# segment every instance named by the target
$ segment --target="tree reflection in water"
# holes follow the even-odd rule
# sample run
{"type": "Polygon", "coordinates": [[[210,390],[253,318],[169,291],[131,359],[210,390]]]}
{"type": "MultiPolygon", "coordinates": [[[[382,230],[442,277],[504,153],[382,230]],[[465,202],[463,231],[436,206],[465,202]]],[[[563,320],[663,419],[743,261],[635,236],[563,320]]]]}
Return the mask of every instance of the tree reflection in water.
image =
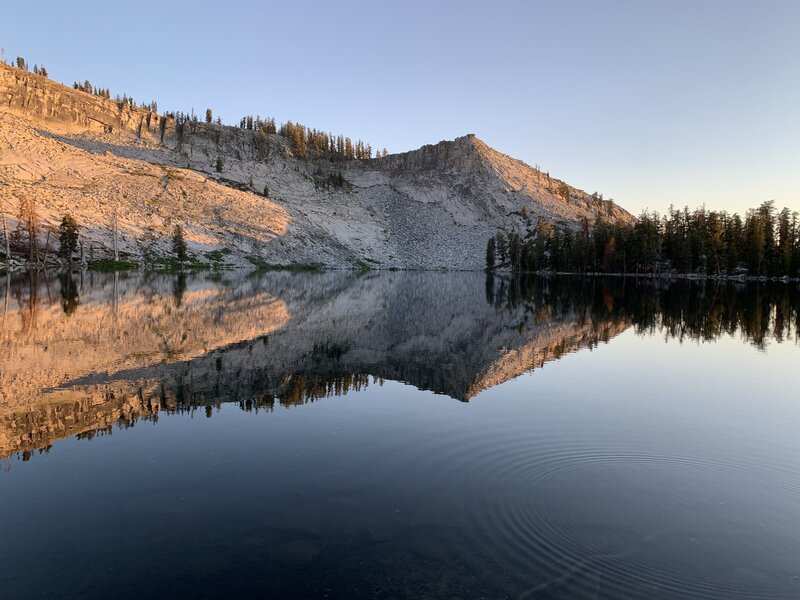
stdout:
{"type": "Polygon", "coordinates": [[[510,277],[501,275],[393,273],[364,276],[346,273],[314,275],[275,274],[236,280],[191,276],[92,275],[84,279],[65,274],[52,281],[41,272],[17,278],[5,277],[1,341],[9,359],[0,376],[0,457],[16,454],[27,461],[35,450],[47,451],[54,441],[72,436],[85,440],[133,426],[139,420],[157,421],[160,413],[192,415],[201,410],[209,419],[222,403],[234,403],[246,411],[272,411],[276,406],[293,407],[394,380],[466,401],[485,390],[564,355],[608,341],[632,326],[639,335],[662,335],[669,339],[713,341],[723,335],[738,336],[761,349],[771,342],[798,342],[800,294],[796,285],[622,278],[510,277]]]}

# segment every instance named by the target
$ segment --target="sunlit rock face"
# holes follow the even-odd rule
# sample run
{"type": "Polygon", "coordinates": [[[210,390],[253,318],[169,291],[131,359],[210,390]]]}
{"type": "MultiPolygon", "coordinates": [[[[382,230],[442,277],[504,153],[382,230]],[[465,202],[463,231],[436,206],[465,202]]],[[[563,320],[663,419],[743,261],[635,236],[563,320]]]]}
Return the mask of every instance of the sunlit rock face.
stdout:
{"type": "Polygon", "coordinates": [[[65,212],[72,211],[95,258],[111,254],[111,223],[117,214],[118,244],[124,255],[136,260],[169,255],[169,238],[175,224],[183,224],[191,253],[199,260],[208,260],[206,253],[222,250],[221,262],[249,266],[254,261],[277,263],[320,263],[335,267],[412,268],[480,269],[484,263],[486,240],[500,228],[515,232],[535,224],[539,216],[575,224],[582,219],[631,222],[630,214],[487,146],[472,134],[412,151],[371,160],[315,160],[298,158],[285,138],[238,128],[191,122],[179,125],[171,118],[69,88],[37,75],[0,64],[0,181],[0,198],[14,206],[20,194],[33,198],[45,223],[55,227],[65,212]],[[340,187],[324,185],[328,176],[341,174],[346,183],[340,187]]]}
{"type": "Polygon", "coordinates": [[[277,273],[257,278],[233,274],[217,278],[152,277],[109,275],[46,279],[43,275],[9,279],[3,287],[4,309],[1,342],[4,360],[0,381],[0,455],[50,446],[56,439],[135,422],[139,418],[156,418],[160,410],[187,410],[231,402],[270,408],[276,403],[293,405],[392,379],[462,400],[576,349],[595,344],[625,329],[625,321],[597,324],[569,312],[541,320],[530,304],[508,305],[500,298],[488,303],[483,275],[420,274],[404,273],[360,276],[346,273],[328,273],[304,276],[277,273]]]}
{"type": "Polygon", "coordinates": [[[2,64],[0,68],[0,104],[10,109],[25,113],[42,121],[47,121],[64,126],[71,126],[78,130],[105,132],[124,129],[134,130],[144,121],[148,112],[128,105],[118,106],[111,100],[88,94],[80,93],[73,89],[60,85],[46,77],[2,64]]]}

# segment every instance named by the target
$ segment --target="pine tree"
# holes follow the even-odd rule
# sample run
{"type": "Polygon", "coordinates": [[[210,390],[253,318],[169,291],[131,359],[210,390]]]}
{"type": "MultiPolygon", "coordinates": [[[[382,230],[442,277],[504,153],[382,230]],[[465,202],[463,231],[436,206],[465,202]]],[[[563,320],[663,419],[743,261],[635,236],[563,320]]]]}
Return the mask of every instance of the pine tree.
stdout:
{"type": "Polygon", "coordinates": [[[205,121],[207,124],[211,124],[213,120],[213,116],[212,109],[208,108],[206,110],[205,117],[205,121]]]}
{"type": "Polygon", "coordinates": [[[61,257],[72,263],[72,259],[78,245],[79,231],[77,223],[70,213],[64,214],[59,229],[59,253],[61,257]]]}
{"type": "Polygon", "coordinates": [[[496,246],[495,237],[493,236],[489,238],[487,243],[486,256],[486,271],[488,272],[493,271],[495,267],[496,253],[496,246]]]}
{"type": "Polygon", "coordinates": [[[506,237],[502,231],[497,231],[495,238],[496,254],[499,259],[499,264],[501,265],[505,263],[506,259],[507,246],[506,237]]]}
{"type": "Polygon", "coordinates": [[[178,261],[182,263],[186,261],[187,257],[187,247],[181,225],[175,225],[174,232],[172,238],[172,246],[173,252],[178,261]]]}

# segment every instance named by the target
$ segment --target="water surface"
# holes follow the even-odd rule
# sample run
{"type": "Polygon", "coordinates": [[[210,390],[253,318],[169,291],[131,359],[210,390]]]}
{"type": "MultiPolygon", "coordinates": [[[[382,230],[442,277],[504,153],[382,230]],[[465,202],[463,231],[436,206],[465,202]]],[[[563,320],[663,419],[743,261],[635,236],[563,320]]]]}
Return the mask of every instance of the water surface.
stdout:
{"type": "Polygon", "coordinates": [[[197,597],[384,598],[790,598],[800,595],[800,415],[798,407],[798,288],[784,285],[560,278],[512,280],[475,274],[341,273],[251,275],[229,273],[197,276],[83,275],[0,280],[2,313],[0,391],[0,589],[4,598],[197,597]]]}

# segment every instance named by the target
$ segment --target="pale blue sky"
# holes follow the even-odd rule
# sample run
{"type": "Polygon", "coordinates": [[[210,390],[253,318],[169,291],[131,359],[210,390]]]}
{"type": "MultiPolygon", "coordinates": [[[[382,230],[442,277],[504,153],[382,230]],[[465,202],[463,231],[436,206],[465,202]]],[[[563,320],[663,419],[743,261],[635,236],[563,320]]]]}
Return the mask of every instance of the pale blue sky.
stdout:
{"type": "Polygon", "coordinates": [[[768,199],[800,210],[800,2],[795,0],[590,1],[290,2],[88,2],[30,2],[7,3],[0,17],[0,44],[12,58],[19,54],[47,66],[52,78],[69,84],[86,79],[141,100],[157,99],[160,109],[204,111],[207,105],[231,124],[249,112],[342,133],[397,152],[473,132],[498,150],[522,159],[590,192],[599,191],[635,213],[648,206],[663,212],[672,203],[742,210],[768,199]]]}

